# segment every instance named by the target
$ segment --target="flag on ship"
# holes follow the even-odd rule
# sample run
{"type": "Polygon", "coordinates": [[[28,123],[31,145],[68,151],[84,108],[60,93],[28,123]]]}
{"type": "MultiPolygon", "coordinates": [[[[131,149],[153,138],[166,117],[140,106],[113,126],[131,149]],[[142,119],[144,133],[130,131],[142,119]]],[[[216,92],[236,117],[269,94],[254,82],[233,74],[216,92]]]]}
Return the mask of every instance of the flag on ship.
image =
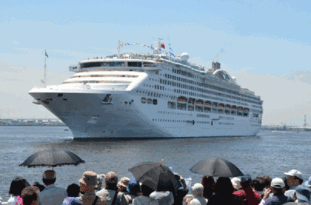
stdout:
{"type": "Polygon", "coordinates": [[[48,55],[45,50],[45,56],[48,57],[48,55]]]}
{"type": "Polygon", "coordinates": [[[165,49],[165,45],[163,44],[161,44],[161,48],[165,49]]]}

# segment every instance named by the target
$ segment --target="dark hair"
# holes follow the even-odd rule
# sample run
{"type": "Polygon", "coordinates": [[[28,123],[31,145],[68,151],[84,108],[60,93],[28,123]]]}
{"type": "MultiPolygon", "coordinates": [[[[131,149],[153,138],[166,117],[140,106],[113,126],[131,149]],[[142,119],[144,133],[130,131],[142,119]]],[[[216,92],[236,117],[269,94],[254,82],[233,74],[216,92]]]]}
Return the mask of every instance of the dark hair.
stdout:
{"type": "Polygon", "coordinates": [[[215,189],[215,193],[217,194],[226,195],[232,195],[233,191],[233,187],[231,181],[228,177],[219,177],[216,183],[215,189]]]}
{"type": "Polygon", "coordinates": [[[300,186],[303,182],[303,179],[297,178],[299,177],[294,176],[294,179],[298,179],[299,181],[300,186]]]}
{"type": "Polygon", "coordinates": [[[38,200],[38,198],[39,188],[34,186],[29,186],[25,188],[24,188],[21,193],[21,196],[23,200],[23,205],[32,205],[30,204],[34,201],[32,200],[38,200]]]}
{"type": "Polygon", "coordinates": [[[140,188],[140,187],[139,183],[132,183],[134,184],[129,184],[127,188],[128,188],[128,192],[131,194],[137,195],[137,193],[141,191],[140,188]]]}
{"type": "Polygon", "coordinates": [[[173,183],[171,181],[167,181],[159,180],[158,187],[157,185],[157,190],[155,191],[170,191],[173,195],[174,197],[175,195],[175,191],[176,193],[173,183]]]}
{"type": "Polygon", "coordinates": [[[23,189],[26,187],[30,186],[30,185],[27,181],[27,180],[21,177],[16,177],[11,183],[9,191],[9,194],[11,194],[15,196],[20,196],[23,189]]]}
{"type": "Polygon", "coordinates": [[[272,180],[270,176],[263,176],[263,181],[264,187],[270,187],[271,183],[272,180]]]}
{"type": "Polygon", "coordinates": [[[74,183],[70,185],[67,187],[67,193],[68,197],[78,197],[79,195],[80,189],[79,185],[78,185],[74,183]]]}
{"type": "Polygon", "coordinates": [[[205,175],[202,177],[201,184],[203,185],[204,189],[203,194],[204,198],[208,198],[207,199],[213,195],[215,183],[214,178],[211,176],[205,175]]]}
{"type": "Polygon", "coordinates": [[[54,184],[56,180],[56,178],[52,179],[45,179],[43,178],[42,180],[44,184],[54,184]]]}
{"type": "Polygon", "coordinates": [[[46,187],[38,182],[34,182],[32,186],[38,187],[41,193],[45,188],[46,187]]]}
{"type": "Polygon", "coordinates": [[[264,187],[263,180],[261,177],[258,177],[254,179],[251,183],[251,188],[252,186],[255,190],[259,191],[263,191],[264,187]]]}
{"type": "Polygon", "coordinates": [[[108,189],[113,190],[117,190],[117,183],[110,183],[106,181],[105,182],[105,188],[108,189]]]}
{"type": "Polygon", "coordinates": [[[141,190],[144,196],[150,197],[149,196],[154,190],[148,186],[144,184],[141,185],[141,190]]]}

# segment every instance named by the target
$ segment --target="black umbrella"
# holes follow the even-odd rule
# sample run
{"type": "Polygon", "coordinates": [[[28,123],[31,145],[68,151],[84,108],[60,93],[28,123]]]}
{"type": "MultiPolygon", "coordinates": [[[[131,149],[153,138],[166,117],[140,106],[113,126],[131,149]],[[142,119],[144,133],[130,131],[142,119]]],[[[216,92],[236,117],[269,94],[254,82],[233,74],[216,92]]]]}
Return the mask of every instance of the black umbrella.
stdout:
{"type": "Polygon", "coordinates": [[[67,165],[77,165],[81,163],[85,163],[85,161],[83,160],[75,154],[69,151],[58,150],[53,148],[49,150],[40,151],[35,153],[29,157],[21,164],[19,166],[35,167],[42,166],[53,167],[67,165]]]}
{"type": "Polygon", "coordinates": [[[137,164],[133,167],[128,170],[133,174],[133,175],[138,182],[144,183],[148,186],[154,190],[157,190],[158,186],[163,186],[170,187],[175,190],[177,189],[178,185],[177,181],[174,176],[174,175],[170,169],[162,164],[162,162],[160,163],[145,161],[146,162],[141,162],[137,164]]]}
{"type": "Polygon", "coordinates": [[[217,158],[202,160],[195,164],[190,170],[191,171],[195,173],[217,177],[228,177],[243,176],[244,174],[235,165],[228,161],[217,157],[217,158]]]}

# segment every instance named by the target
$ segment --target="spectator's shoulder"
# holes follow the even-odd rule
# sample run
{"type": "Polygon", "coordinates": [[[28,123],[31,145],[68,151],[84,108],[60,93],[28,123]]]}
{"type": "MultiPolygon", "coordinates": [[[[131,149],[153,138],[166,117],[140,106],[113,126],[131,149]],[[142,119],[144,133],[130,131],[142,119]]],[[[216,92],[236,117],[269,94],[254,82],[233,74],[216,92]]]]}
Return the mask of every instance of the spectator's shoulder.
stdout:
{"type": "Polygon", "coordinates": [[[261,199],[261,195],[259,193],[255,192],[254,193],[254,194],[256,197],[261,199]]]}
{"type": "Polygon", "coordinates": [[[234,190],[233,195],[239,196],[242,196],[242,191],[238,190],[239,191],[235,191],[234,190]]]}
{"type": "Polygon", "coordinates": [[[104,196],[106,192],[107,193],[109,192],[104,188],[102,189],[95,194],[98,196],[104,196]]]}
{"type": "Polygon", "coordinates": [[[99,197],[100,204],[106,205],[107,204],[105,198],[101,196],[97,196],[99,197]]]}

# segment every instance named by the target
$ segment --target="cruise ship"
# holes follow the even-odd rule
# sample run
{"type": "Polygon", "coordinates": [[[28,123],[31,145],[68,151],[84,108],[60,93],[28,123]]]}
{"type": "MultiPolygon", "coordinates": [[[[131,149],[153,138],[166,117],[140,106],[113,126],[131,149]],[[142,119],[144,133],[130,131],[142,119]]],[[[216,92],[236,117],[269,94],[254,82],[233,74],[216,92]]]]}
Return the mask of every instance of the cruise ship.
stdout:
{"type": "Polygon", "coordinates": [[[51,85],[39,88],[35,87],[28,92],[35,99],[34,103],[43,106],[64,122],[71,130],[75,138],[172,138],[195,137],[242,136],[255,136],[261,128],[263,110],[262,106],[263,101],[251,91],[238,85],[235,78],[230,76],[221,66],[220,62],[213,62],[211,68],[207,68],[190,63],[188,54],[184,53],[179,56],[173,55],[168,55],[164,45],[160,41],[152,46],[147,46],[153,50],[152,54],[146,53],[120,53],[120,49],[124,44],[119,42],[118,54],[103,58],[99,57],[80,61],[77,65],[68,68],[76,74],[59,85],[51,85]]]}

